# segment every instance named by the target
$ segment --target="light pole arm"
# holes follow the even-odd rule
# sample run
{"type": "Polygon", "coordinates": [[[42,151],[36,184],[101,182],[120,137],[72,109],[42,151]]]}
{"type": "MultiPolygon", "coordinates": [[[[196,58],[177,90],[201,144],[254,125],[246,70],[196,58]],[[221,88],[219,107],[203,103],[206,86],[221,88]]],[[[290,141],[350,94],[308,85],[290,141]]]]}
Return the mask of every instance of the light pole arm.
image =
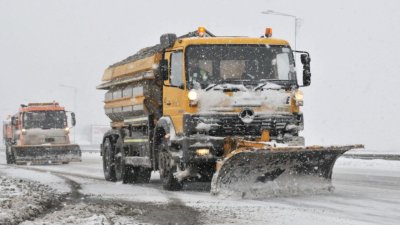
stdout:
{"type": "Polygon", "coordinates": [[[297,47],[297,26],[299,18],[293,15],[285,13],[279,12],[272,10],[266,10],[268,11],[263,11],[260,13],[270,15],[284,16],[287,17],[294,18],[295,21],[294,26],[294,34],[295,38],[294,43],[294,48],[296,51],[297,47]]]}

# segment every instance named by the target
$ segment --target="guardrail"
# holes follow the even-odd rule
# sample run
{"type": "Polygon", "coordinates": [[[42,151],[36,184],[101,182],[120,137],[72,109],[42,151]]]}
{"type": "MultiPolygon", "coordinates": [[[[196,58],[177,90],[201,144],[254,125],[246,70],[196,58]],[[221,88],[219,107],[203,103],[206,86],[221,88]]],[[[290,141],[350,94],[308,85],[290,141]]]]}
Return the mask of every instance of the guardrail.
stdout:
{"type": "Polygon", "coordinates": [[[372,159],[376,159],[393,160],[400,160],[400,154],[384,154],[366,153],[358,154],[345,154],[341,156],[347,158],[364,159],[370,160],[372,159]]]}
{"type": "MultiPolygon", "coordinates": [[[[396,160],[400,161],[400,154],[390,154],[384,153],[386,154],[372,153],[365,153],[351,154],[348,153],[344,154],[340,157],[359,159],[371,160],[374,159],[392,160],[396,160]]],[[[100,154],[100,146],[98,149],[90,148],[85,148],[85,146],[81,146],[81,151],[85,153],[96,153],[100,154]]],[[[0,148],[0,152],[4,152],[5,149],[4,148],[0,148]]]]}

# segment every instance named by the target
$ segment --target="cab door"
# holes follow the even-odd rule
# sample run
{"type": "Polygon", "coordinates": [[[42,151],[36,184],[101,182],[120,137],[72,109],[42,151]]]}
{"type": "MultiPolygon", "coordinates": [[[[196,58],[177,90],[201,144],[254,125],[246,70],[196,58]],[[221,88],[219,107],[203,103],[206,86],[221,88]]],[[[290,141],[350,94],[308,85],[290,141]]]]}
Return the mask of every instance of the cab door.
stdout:
{"type": "Polygon", "coordinates": [[[164,57],[169,60],[169,75],[168,80],[164,81],[163,96],[163,112],[164,116],[170,116],[177,134],[183,132],[183,124],[184,102],[185,93],[184,86],[184,63],[183,51],[179,50],[180,51],[166,52],[164,57]]]}

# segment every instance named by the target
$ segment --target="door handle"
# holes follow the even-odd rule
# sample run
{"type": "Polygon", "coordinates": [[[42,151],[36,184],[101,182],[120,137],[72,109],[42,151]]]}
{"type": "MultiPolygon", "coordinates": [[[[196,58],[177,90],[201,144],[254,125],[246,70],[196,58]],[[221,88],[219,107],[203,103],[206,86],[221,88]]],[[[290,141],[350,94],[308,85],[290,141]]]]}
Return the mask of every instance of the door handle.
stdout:
{"type": "Polygon", "coordinates": [[[166,103],[166,105],[171,105],[172,104],[170,100],[167,100],[166,103]]]}

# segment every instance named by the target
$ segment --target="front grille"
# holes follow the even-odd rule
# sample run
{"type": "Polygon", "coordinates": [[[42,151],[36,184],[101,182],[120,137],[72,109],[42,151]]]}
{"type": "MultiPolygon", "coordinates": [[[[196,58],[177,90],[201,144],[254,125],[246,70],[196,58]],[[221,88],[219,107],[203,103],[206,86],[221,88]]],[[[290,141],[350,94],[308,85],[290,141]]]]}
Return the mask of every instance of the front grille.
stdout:
{"type": "Polygon", "coordinates": [[[45,142],[48,143],[53,142],[56,140],[53,138],[45,138],[45,142]]]}
{"type": "MultiPolygon", "coordinates": [[[[245,123],[240,119],[238,115],[232,115],[216,116],[214,115],[213,117],[209,116],[198,116],[192,117],[194,128],[195,128],[198,123],[211,124],[208,134],[212,136],[225,136],[229,135],[248,136],[260,136],[263,129],[264,130],[269,130],[272,135],[277,133],[282,130],[284,130],[287,124],[298,124],[299,122],[296,116],[290,115],[256,115],[251,123],[245,123]]],[[[192,131],[197,132],[195,129],[192,131]]]]}

